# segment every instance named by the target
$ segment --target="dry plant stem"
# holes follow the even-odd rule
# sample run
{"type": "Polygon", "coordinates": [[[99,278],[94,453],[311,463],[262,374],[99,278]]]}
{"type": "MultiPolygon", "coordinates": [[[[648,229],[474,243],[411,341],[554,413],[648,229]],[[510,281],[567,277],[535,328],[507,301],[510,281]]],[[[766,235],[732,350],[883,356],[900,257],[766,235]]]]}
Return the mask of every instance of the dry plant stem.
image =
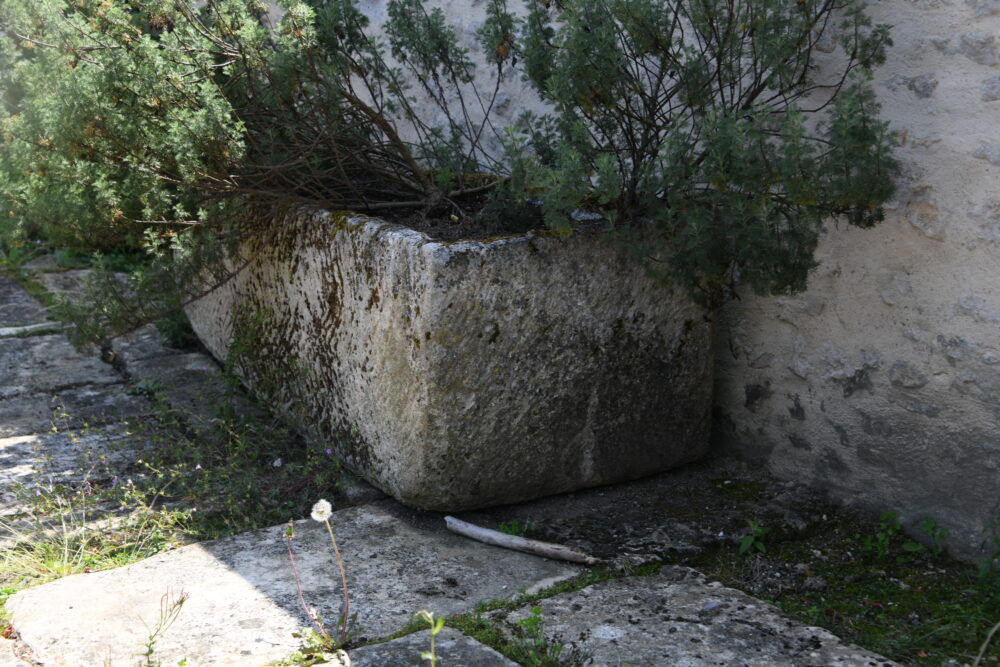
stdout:
{"type": "Polygon", "coordinates": [[[329,635],[315,616],[309,609],[305,602],[302,590],[299,572],[296,563],[293,553],[291,537],[285,536],[290,560],[294,576],[295,584],[299,601],[301,606],[316,628],[321,636],[329,640],[329,635]]]}
{"type": "Polygon", "coordinates": [[[344,607],[341,622],[339,642],[342,646],[347,638],[347,627],[349,615],[349,596],[346,578],[346,574],[342,559],[329,520],[325,521],[332,544],[341,576],[344,596],[344,607]]]}
{"type": "Polygon", "coordinates": [[[1000,622],[997,622],[990,631],[985,639],[973,664],[973,667],[978,667],[981,663],[983,657],[993,637],[1000,628],[1000,622]]]}
{"type": "Polygon", "coordinates": [[[599,563],[599,559],[566,546],[510,535],[462,521],[450,516],[446,516],[445,521],[448,529],[456,533],[484,543],[538,555],[550,558],[581,563],[588,565],[595,565],[599,563]]]}

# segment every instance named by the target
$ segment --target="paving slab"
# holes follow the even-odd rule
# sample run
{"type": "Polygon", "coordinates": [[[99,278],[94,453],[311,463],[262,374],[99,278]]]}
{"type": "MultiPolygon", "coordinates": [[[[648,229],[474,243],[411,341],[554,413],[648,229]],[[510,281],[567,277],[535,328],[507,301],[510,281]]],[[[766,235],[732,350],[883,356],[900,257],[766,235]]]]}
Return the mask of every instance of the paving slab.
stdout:
{"type": "Polygon", "coordinates": [[[54,393],[73,388],[89,385],[106,385],[122,383],[122,378],[112,367],[95,356],[83,355],[76,351],[62,335],[40,335],[24,338],[0,338],[0,400],[29,393],[54,393]]]}
{"type": "Polygon", "coordinates": [[[13,640],[0,638],[0,667],[24,667],[25,663],[15,656],[14,651],[15,643],[13,640]]]}
{"type": "Polygon", "coordinates": [[[7,639],[0,637],[0,667],[26,667],[37,664],[32,659],[30,651],[22,643],[15,639],[7,639]]]}
{"type": "Polygon", "coordinates": [[[661,474],[629,482],[544,498],[520,504],[459,513],[458,518],[480,525],[494,528],[505,522],[517,521],[521,526],[530,526],[530,537],[572,546],[621,566],[635,566],[645,562],[673,561],[679,555],[693,554],[723,543],[732,543],[747,532],[747,518],[785,534],[824,529],[824,513],[830,509],[823,497],[801,485],[766,478],[747,464],[735,460],[713,459],[708,461],[690,464],[661,474]]]}
{"type": "Polygon", "coordinates": [[[123,363],[127,365],[148,359],[163,357],[169,357],[182,354],[182,351],[167,346],[164,338],[155,325],[149,324],[133,332],[114,339],[111,344],[111,349],[114,355],[114,361],[123,363]]]}
{"type": "MultiPolygon", "coordinates": [[[[128,663],[148,636],[145,624],[156,623],[164,596],[188,595],[175,623],[157,644],[157,659],[171,665],[186,657],[190,665],[251,665],[282,658],[298,648],[298,640],[291,635],[309,623],[299,604],[282,525],[218,541],[183,547],[119,569],[69,577],[17,593],[6,602],[15,628],[45,666],[56,666],[128,663]]],[[[579,573],[578,567],[472,542],[446,531],[441,521],[408,523],[388,502],[340,510],[331,518],[346,565],[351,596],[351,614],[357,613],[357,635],[371,639],[398,631],[417,610],[427,609],[440,616],[468,611],[480,600],[514,597],[520,589],[548,586],[579,573]]],[[[339,616],[341,592],[325,526],[309,520],[295,523],[294,551],[305,601],[328,620],[339,616]]]]}
{"type": "Polygon", "coordinates": [[[37,393],[23,394],[0,400],[0,438],[48,432],[54,426],[74,428],[86,425],[97,425],[151,413],[154,409],[145,397],[124,391],[124,387],[116,387],[110,391],[105,387],[88,385],[52,394],[37,393]]]}
{"type": "Polygon", "coordinates": [[[0,276],[0,327],[10,327],[38,323],[47,319],[45,307],[21,288],[16,282],[4,276],[0,276]]]}
{"type": "Polygon", "coordinates": [[[17,494],[36,489],[41,493],[53,486],[75,486],[88,482],[109,480],[128,468],[149,444],[131,434],[126,425],[118,423],[82,432],[41,433],[0,439],[0,517],[19,513],[24,506],[17,494]]]}
{"type": "MultiPolygon", "coordinates": [[[[227,396],[229,389],[215,360],[205,353],[194,352],[168,356],[147,358],[126,365],[125,372],[135,381],[148,383],[154,388],[163,390],[161,395],[168,405],[183,412],[194,422],[203,424],[217,418],[217,408],[222,398],[227,396]]],[[[252,412],[253,407],[247,402],[233,399],[234,407],[252,412]]]]}
{"type": "Polygon", "coordinates": [[[351,506],[365,504],[387,499],[387,495],[361,478],[347,470],[342,470],[338,483],[337,491],[342,504],[351,506]]]}
{"type": "Polygon", "coordinates": [[[92,271],[88,269],[82,269],[78,270],[73,270],[43,273],[39,279],[45,289],[51,293],[62,295],[70,299],[77,297],[81,294],[87,279],[91,275],[92,271]]]}
{"type": "MultiPolygon", "coordinates": [[[[349,654],[351,667],[412,667],[429,664],[419,656],[430,647],[430,630],[417,632],[395,640],[350,651],[349,654]]],[[[451,628],[445,628],[435,638],[435,653],[440,664],[449,667],[515,667],[517,664],[494,650],[451,628]]],[[[330,665],[339,664],[334,660],[330,665]]]]}
{"type": "MultiPolygon", "coordinates": [[[[625,578],[603,582],[572,593],[558,595],[539,602],[544,637],[589,656],[591,665],[670,665],[674,667],[704,667],[735,664],[744,667],[891,667],[898,663],[845,642],[825,630],[796,623],[783,615],[777,608],[716,582],[708,582],[702,574],[686,567],[666,567],[656,576],[625,578]]],[[[531,615],[527,608],[512,612],[507,620],[513,624],[531,615]]]]}
{"type": "Polygon", "coordinates": [[[24,263],[23,268],[33,271],[38,272],[58,271],[60,268],[58,262],[54,253],[45,252],[24,263]]]}

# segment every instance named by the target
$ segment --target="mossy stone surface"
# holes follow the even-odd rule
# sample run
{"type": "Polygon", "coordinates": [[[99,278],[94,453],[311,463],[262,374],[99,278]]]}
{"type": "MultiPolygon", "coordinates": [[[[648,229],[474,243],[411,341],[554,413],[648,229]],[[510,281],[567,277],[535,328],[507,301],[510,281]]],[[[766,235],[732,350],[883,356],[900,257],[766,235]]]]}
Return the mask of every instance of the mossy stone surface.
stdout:
{"type": "Polygon", "coordinates": [[[311,437],[333,443],[348,466],[397,499],[420,508],[452,511],[511,502],[641,477],[699,458],[707,448],[712,365],[710,319],[684,295],[660,286],[602,234],[580,232],[567,239],[530,235],[485,241],[436,242],[421,233],[383,222],[303,209],[269,225],[245,246],[250,263],[234,280],[187,309],[196,333],[219,359],[226,359],[235,339],[246,353],[237,366],[247,383],[276,408],[293,417],[311,437]],[[253,340],[239,340],[250,330],[253,340]]]}

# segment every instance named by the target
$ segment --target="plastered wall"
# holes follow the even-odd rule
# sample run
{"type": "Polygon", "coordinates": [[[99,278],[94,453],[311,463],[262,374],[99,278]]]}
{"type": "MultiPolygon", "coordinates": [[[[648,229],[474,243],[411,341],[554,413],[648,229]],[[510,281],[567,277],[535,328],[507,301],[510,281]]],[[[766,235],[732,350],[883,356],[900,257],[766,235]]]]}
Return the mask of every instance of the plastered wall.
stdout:
{"type": "Polygon", "coordinates": [[[714,439],[720,449],[764,462],[777,475],[827,488],[836,499],[881,510],[894,509],[911,528],[926,516],[949,529],[952,551],[970,558],[981,557],[991,521],[1000,521],[1000,0],[887,0],[868,7],[874,21],[892,24],[894,45],[874,81],[885,117],[899,134],[898,156],[904,173],[884,224],[867,231],[831,225],[822,243],[807,292],[796,296],[759,298],[747,293],[719,313],[716,343],[716,413],[714,439]]]}

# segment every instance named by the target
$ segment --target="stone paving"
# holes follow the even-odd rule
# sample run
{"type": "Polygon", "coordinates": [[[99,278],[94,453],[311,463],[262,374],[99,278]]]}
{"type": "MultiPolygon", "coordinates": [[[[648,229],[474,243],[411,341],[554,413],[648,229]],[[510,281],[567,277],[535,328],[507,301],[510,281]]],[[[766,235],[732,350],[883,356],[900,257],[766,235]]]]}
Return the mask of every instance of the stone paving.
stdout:
{"type": "MultiPolygon", "coordinates": [[[[294,549],[303,596],[299,601],[281,525],[216,541],[175,548],[122,568],[70,576],[14,594],[6,604],[17,640],[0,639],[0,665],[134,665],[164,604],[185,597],[176,621],[157,643],[156,659],[171,665],[256,665],[283,658],[300,647],[299,632],[308,625],[301,601],[328,619],[339,616],[341,591],[325,528],[312,521],[295,523],[294,549]]],[[[129,383],[156,382],[170,404],[191,414],[194,421],[211,419],[202,396],[220,391],[221,378],[216,363],[203,353],[180,353],[164,346],[154,328],[147,328],[115,344],[104,360],[75,352],[46,318],[44,307],[9,280],[0,278],[0,500],[1,542],[9,544],[26,513],[25,497],[48,485],[72,486],[129,472],[147,444],[132,435],[126,423],[153,408],[129,383]]],[[[792,622],[771,606],[681,567],[665,567],[657,576],[626,576],[546,598],[538,603],[543,621],[534,640],[556,641],[591,665],[892,665],[891,661],[843,642],[826,631],[792,622]]],[[[440,616],[474,611],[477,601],[514,599],[579,575],[581,567],[472,542],[446,531],[439,515],[409,510],[356,480],[345,495],[358,505],[335,512],[331,520],[343,550],[358,640],[369,641],[393,635],[421,608],[440,616]]],[[[506,517],[527,517],[561,526],[566,540],[620,565],[643,562],[672,549],[692,549],[725,535],[732,526],[657,521],[656,505],[684,495],[684,483],[699,484],[707,480],[688,474],[503,508],[506,517]],[[601,533],[610,513],[628,531],[601,533]]],[[[403,666],[418,664],[431,639],[425,630],[352,650],[348,659],[331,657],[331,664],[403,666]]],[[[442,665],[510,665],[516,663],[449,627],[435,638],[442,665]]],[[[512,636],[532,614],[528,605],[510,612],[492,612],[488,617],[512,636]]],[[[813,521],[789,496],[785,504],[762,510],[793,524],[813,521]]],[[[80,274],[48,274],[43,282],[52,290],[73,290],[80,274]]],[[[462,515],[475,520],[489,511],[462,515]]]]}

